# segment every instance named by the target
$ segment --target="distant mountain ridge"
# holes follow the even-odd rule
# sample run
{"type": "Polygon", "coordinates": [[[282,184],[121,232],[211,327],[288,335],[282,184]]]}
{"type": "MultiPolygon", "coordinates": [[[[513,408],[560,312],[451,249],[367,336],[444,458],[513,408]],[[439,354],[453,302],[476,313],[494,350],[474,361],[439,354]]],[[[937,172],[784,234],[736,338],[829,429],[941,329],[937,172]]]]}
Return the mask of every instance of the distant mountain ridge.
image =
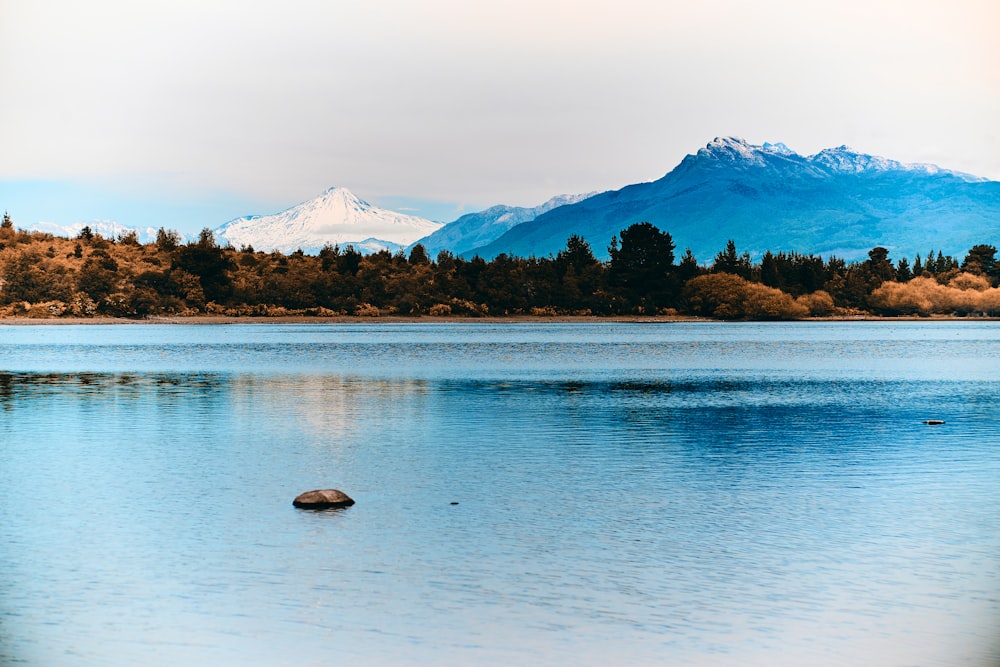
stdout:
{"type": "MultiPolygon", "coordinates": [[[[931,249],[959,257],[977,243],[1000,245],[1000,182],[927,164],[909,164],[839,146],[806,157],[777,142],[755,145],[735,137],[718,137],[687,157],[660,179],[595,194],[557,196],[536,207],[494,206],[445,224],[375,207],[344,188],[330,188],[313,199],[271,215],[254,215],[235,218],[213,230],[218,243],[267,251],[318,253],[324,245],[353,246],[362,253],[406,250],[421,242],[432,258],[443,249],[468,258],[477,255],[490,259],[501,253],[524,257],[556,255],[573,234],[587,239],[597,257],[607,259],[610,240],[631,224],[646,220],[672,235],[679,254],[689,247],[700,263],[709,263],[730,239],[756,259],[767,250],[863,259],[874,246],[888,247],[893,258],[923,256],[931,249]]],[[[42,221],[29,228],[72,238],[86,225],[104,237],[115,238],[134,230],[142,243],[155,240],[156,230],[104,220],[62,226],[42,221]]]]}
{"type": "Polygon", "coordinates": [[[606,192],[548,212],[511,229],[495,241],[465,253],[490,259],[500,253],[543,256],[559,252],[571,234],[583,235],[598,256],[605,258],[611,238],[633,223],[647,221],[672,234],[679,252],[690,247],[700,262],[707,263],[733,238],[741,251],[757,256],[767,250],[838,256],[848,260],[863,258],[877,244],[889,248],[895,257],[925,254],[930,248],[959,256],[976,243],[995,243],[1000,232],[1000,183],[927,164],[908,164],[842,147],[826,149],[812,156],[802,156],[781,143],[754,145],[736,137],[719,137],[686,158],[661,179],[606,192]]]}
{"type": "Polygon", "coordinates": [[[558,207],[579,202],[595,193],[573,195],[558,195],[535,207],[514,207],[503,205],[494,206],[482,211],[464,215],[431,234],[419,240],[432,257],[442,250],[447,250],[455,254],[460,254],[491,242],[513,227],[535,219],[540,215],[558,207]]]}
{"type": "Polygon", "coordinates": [[[150,227],[130,227],[113,220],[93,220],[91,221],[80,221],[67,225],[60,225],[48,222],[40,222],[30,227],[30,229],[62,237],[71,238],[78,236],[84,227],[89,227],[93,233],[109,239],[116,239],[132,232],[136,233],[137,240],[141,243],[155,242],[157,230],[150,227]]]}
{"type": "Polygon", "coordinates": [[[272,215],[240,217],[230,221],[213,230],[217,241],[237,247],[250,246],[257,250],[274,251],[289,253],[299,249],[314,255],[325,245],[351,245],[363,253],[384,250],[396,251],[441,228],[444,224],[417,217],[378,208],[359,198],[345,188],[332,187],[317,197],[272,215]]]}

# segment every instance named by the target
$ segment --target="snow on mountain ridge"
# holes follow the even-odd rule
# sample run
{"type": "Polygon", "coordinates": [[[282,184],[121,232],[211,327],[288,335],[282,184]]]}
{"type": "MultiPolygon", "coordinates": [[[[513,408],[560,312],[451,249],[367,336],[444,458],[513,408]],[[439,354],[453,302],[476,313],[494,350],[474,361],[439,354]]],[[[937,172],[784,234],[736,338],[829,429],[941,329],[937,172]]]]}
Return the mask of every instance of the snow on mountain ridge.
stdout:
{"type": "Polygon", "coordinates": [[[698,150],[698,156],[739,163],[761,166],[766,164],[761,153],[765,149],[761,146],[755,146],[738,137],[716,137],[703,148],[698,150]]]}
{"type": "Polygon", "coordinates": [[[834,148],[827,148],[808,158],[812,162],[820,164],[839,172],[860,173],[868,171],[926,170],[922,169],[923,165],[905,165],[898,161],[878,156],[858,152],[845,145],[834,148]]]}
{"type": "Polygon", "coordinates": [[[944,169],[936,165],[927,163],[906,163],[883,157],[859,152],[845,145],[837,147],[824,149],[807,159],[814,163],[820,164],[836,172],[857,174],[869,172],[903,171],[918,172],[931,175],[938,174],[943,174],[957,177],[968,182],[985,182],[990,180],[962,172],[944,169]]]}
{"type": "Polygon", "coordinates": [[[770,143],[765,141],[762,148],[767,152],[783,155],[798,155],[793,151],[788,146],[781,142],[770,143]]]}
{"type": "Polygon", "coordinates": [[[537,206],[528,208],[520,207],[511,207],[503,205],[492,207],[480,213],[486,214],[502,213],[493,220],[493,224],[502,224],[510,227],[531,220],[544,213],[560,206],[576,203],[596,193],[590,193],[573,195],[563,194],[555,196],[537,206]]]}
{"type": "Polygon", "coordinates": [[[346,188],[332,186],[317,197],[272,215],[239,217],[226,223],[215,230],[216,239],[238,247],[248,245],[258,250],[292,252],[300,248],[307,252],[316,252],[325,245],[353,245],[360,250],[375,251],[383,249],[394,250],[405,246],[441,228],[444,224],[379,208],[359,198],[346,188]]]}
{"type": "Polygon", "coordinates": [[[768,167],[768,157],[775,156],[799,160],[829,172],[858,174],[894,171],[907,171],[928,174],[952,175],[968,182],[984,182],[988,180],[971,174],[943,169],[934,164],[920,163],[906,163],[884,157],[858,152],[846,145],[824,149],[813,155],[805,156],[794,151],[781,142],[754,145],[738,137],[716,137],[703,148],[698,150],[696,156],[739,167],[768,167]]]}
{"type": "Polygon", "coordinates": [[[419,240],[432,255],[443,249],[458,254],[491,242],[515,226],[528,222],[549,211],[562,206],[576,203],[591,196],[595,193],[572,195],[558,195],[535,207],[528,208],[497,205],[484,210],[464,215],[435,232],[419,240]]]}
{"type": "Polygon", "coordinates": [[[86,222],[80,221],[67,225],[61,225],[51,222],[41,221],[29,227],[29,229],[62,237],[71,238],[78,236],[84,227],[89,227],[92,232],[108,239],[116,239],[124,236],[132,232],[136,233],[137,240],[141,243],[153,242],[156,238],[157,230],[150,227],[130,227],[113,220],[103,220],[99,219],[86,222]]]}

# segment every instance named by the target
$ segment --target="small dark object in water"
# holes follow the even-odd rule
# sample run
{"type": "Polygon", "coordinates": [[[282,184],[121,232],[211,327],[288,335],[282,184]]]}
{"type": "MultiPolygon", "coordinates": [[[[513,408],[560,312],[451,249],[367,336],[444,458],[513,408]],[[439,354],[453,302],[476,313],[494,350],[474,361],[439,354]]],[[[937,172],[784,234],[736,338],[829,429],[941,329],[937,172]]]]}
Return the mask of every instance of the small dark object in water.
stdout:
{"type": "Polygon", "coordinates": [[[456,501],[453,501],[449,504],[453,505],[457,505],[460,503],[456,501]]]}
{"type": "Polygon", "coordinates": [[[926,425],[940,425],[945,424],[945,420],[933,419],[929,419],[922,422],[926,425]]]}
{"type": "Polygon", "coordinates": [[[293,505],[298,508],[309,509],[321,509],[346,507],[356,504],[354,500],[341,491],[336,489],[326,489],[309,491],[301,494],[293,500],[293,505]]]}

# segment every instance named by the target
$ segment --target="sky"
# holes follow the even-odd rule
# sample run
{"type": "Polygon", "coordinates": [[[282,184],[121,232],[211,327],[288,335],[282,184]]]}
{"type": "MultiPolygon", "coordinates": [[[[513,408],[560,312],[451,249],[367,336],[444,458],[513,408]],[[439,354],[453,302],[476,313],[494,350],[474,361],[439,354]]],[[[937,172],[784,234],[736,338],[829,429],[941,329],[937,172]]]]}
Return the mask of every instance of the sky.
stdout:
{"type": "Polygon", "coordinates": [[[1000,3],[996,0],[702,0],[502,0],[241,0],[1,0],[0,5],[0,208],[9,211],[17,226],[102,220],[195,233],[242,215],[274,213],[340,185],[373,204],[445,222],[495,204],[534,206],[557,194],[601,191],[657,179],[716,136],[738,135],[755,144],[780,141],[804,155],[838,145],[907,162],[927,162],[1000,181],[1000,3]]]}

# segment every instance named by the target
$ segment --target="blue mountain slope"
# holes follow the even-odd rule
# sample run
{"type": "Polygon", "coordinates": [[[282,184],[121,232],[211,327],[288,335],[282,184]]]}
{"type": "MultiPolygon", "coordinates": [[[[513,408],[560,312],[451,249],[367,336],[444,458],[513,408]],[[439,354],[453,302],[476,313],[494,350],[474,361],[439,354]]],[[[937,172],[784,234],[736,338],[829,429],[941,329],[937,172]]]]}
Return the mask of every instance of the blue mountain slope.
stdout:
{"type": "Polygon", "coordinates": [[[648,221],[672,235],[679,251],[690,247],[700,262],[708,262],[733,238],[739,250],[758,256],[766,250],[835,255],[847,259],[863,258],[877,244],[889,248],[894,258],[926,253],[930,248],[961,257],[975,243],[1000,243],[1000,183],[926,165],[909,165],[840,147],[809,156],[798,155],[781,144],[751,145],[737,138],[715,139],[658,181],[633,185],[554,210],[513,228],[493,242],[465,254],[491,258],[501,253],[523,256],[544,256],[561,251],[570,235],[579,234],[589,241],[596,255],[606,258],[611,237],[635,222],[648,221]]]}
{"type": "Polygon", "coordinates": [[[448,250],[456,254],[461,254],[475,248],[492,242],[514,226],[533,220],[540,215],[561,206],[578,202],[594,193],[580,195],[563,195],[557,196],[536,207],[514,207],[503,205],[494,206],[486,210],[464,215],[411,245],[422,244],[432,257],[442,250],[448,250]]]}

